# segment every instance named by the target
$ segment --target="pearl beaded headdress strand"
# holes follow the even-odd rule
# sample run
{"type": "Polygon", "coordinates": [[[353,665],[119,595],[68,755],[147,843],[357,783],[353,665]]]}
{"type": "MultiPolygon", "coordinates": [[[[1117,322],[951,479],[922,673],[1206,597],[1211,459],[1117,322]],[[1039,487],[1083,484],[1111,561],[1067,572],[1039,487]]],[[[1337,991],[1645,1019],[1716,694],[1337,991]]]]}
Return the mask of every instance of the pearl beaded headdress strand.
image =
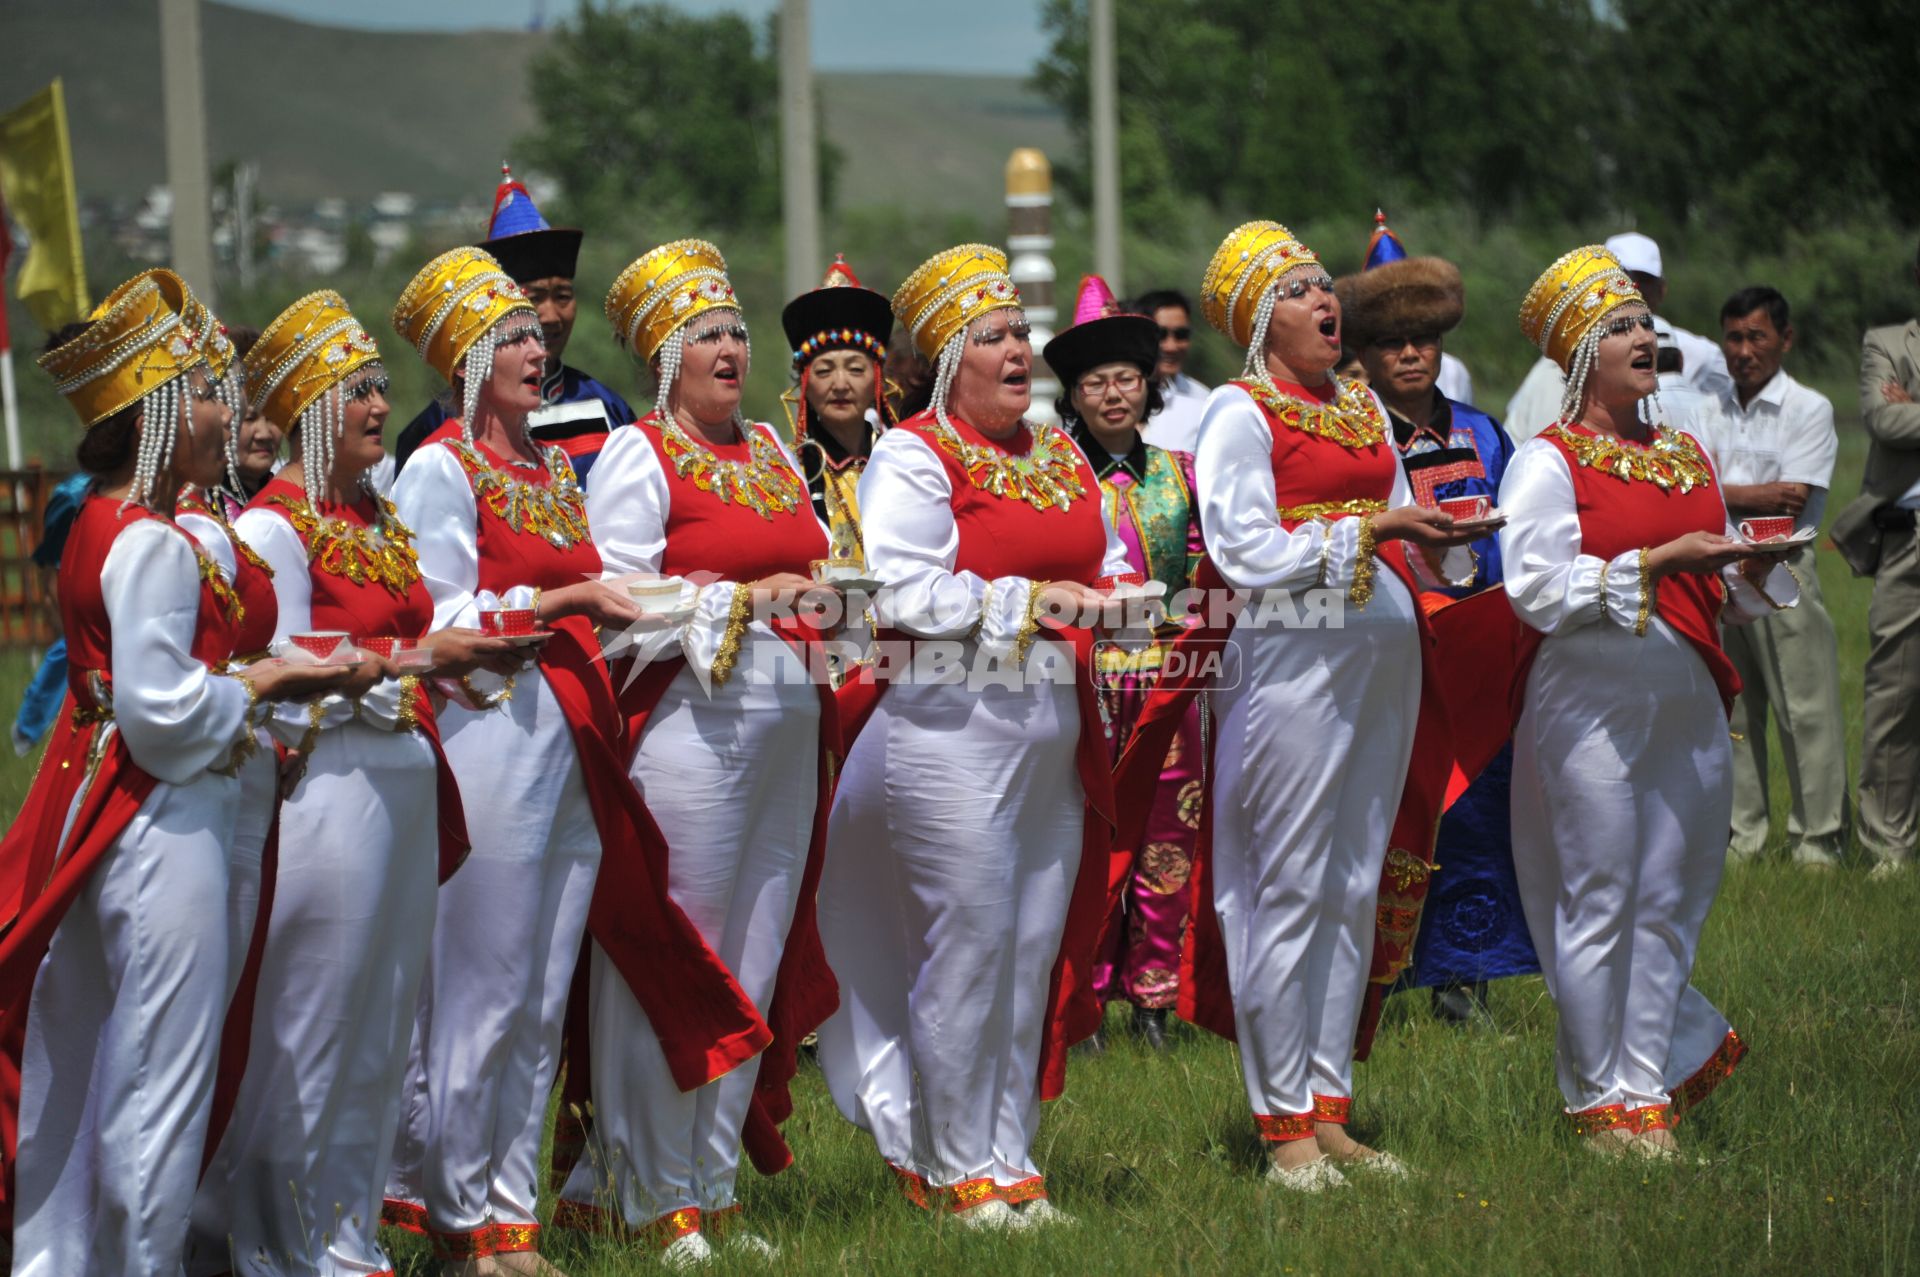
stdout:
{"type": "MultiPolygon", "coordinates": [[[[696,339],[717,327],[739,327],[746,350],[745,366],[741,370],[742,382],[751,370],[752,347],[744,316],[739,310],[728,307],[715,307],[677,328],[662,342],[658,352],[659,366],[656,391],[656,408],[664,415],[671,415],[670,394],[682,366],[687,335],[692,329],[696,339]]],[[[747,424],[741,411],[737,406],[732,416],[736,429],[744,432],[747,424]]]]}
{"type": "MultiPolygon", "coordinates": [[[[544,332],[538,320],[519,313],[510,313],[474,340],[465,353],[462,386],[463,401],[460,420],[463,440],[470,447],[474,445],[473,421],[482,388],[491,377],[497,351],[530,337],[545,349],[544,332]]],[[[523,430],[531,440],[530,428],[523,423],[523,430]]]]}

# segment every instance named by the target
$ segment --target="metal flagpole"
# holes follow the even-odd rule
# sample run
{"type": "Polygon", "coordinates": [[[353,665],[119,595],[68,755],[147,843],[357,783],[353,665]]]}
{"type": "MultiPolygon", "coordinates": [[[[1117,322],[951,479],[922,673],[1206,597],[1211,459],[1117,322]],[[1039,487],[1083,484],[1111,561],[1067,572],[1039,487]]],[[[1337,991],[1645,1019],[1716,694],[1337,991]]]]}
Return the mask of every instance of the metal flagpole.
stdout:
{"type": "Polygon", "coordinates": [[[210,185],[202,68],[199,0],[159,0],[166,165],[172,200],[170,238],[172,266],[209,307],[216,305],[213,266],[210,185]]]}
{"type": "Polygon", "coordinates": [[[1115,49],[1115,26],[1112,0],[1090,0],[1090,96],[1094,238],[1095,269],[1116,293],[1123,293],[1117,122],[1117,75],[1115,49]]]}

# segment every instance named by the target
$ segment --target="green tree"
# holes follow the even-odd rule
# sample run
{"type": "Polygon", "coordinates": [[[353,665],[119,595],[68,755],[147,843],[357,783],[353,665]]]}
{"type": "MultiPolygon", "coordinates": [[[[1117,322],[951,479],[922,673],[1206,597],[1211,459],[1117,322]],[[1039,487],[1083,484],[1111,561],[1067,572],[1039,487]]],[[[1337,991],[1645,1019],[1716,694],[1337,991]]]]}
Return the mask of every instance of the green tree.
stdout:
{"type": "MultiPolygon", "coordinates": [[[[678,223],[720,230],[768,224],[780,217],[778,78],[771,38],[758,38],[751,22],[737,14],[694,17],[661,4],[620,7],[611,0],[582,0],[573,19],[556,28],[551,42],[529,67],[531,96],[541,124],[525,145],[539,169],[560,181],[574,215],[591,223],[618,219],[622,212],[644,205],[652,224],[678,223]]],[[[829,190],[836,155],[822,147],[823,198],[829,190]]]]}

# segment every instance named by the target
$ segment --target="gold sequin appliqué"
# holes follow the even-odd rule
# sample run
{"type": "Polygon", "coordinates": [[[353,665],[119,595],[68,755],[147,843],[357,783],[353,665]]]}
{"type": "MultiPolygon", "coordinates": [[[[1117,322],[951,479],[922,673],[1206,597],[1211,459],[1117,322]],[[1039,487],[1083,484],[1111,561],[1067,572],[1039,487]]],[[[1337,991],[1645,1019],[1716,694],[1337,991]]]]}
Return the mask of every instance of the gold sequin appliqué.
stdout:
{"type": "Polygon", "coordinates": [[[215,562],[199,549],[196,543],[194,548],[199,578],[208,586],[226,622],[236,626],[244,623],[246,614],[244,606],[233,586],[227,580],[215,562]]]}
{"type": "Polygon", "coordinates": [[[1244,388],[1283,425],[1350,449],[1369,448],[1383,443],[1389,438],[1386,417],[1371,392],[1358,382],[1343,382],[1334,403],[1324,404],[1297,399],[1252,382],[1235,382],[1244,388]]]}
{"type": "Polygon", "coordinates": [[[584,495],[563,449],[551,446],[542,455],[551,483],[542,486],[515,478],[492,465],[476,450],[459,440],[448,440],[448,444],[468,476],[477,500],[515,531],[541,537],[562,550],[570,548],[585,539],[589,532],[584,495]]]}
{"type": "Polygon", "coordinates": [[[1065,432],[1054,426],[1027,424],[1033,440],[1026,455],[1014,456],[985,445],[969,444],[950,426],[934,423],[930,430],[940,447],[959,462],[972,485],[997,497],[1019,499],[1041,511],[1056,507],[1065,510],[1086,493],[1078,469],[1078,454],[1065,432]]]}
{"type": "Polygon", "coordinates": [[[1566,445],[1578,464],[1626,481],[1650,481],[1664,490],[1676,487],[1684,494],[1712,479],[1711,467],[1690,435],[1665,427],[1657,427],[1652,444],[1644,445],[1616,438],[1583,434],[1556,423],[1542,433],[1566,445]]]}
{"type": "Polygon", "coordinates": [[[339,518],[322,518],[307,501],[274,494],[269,501],[283,509],[306,545],[310,562],[322,572],[349,580],[357,585],[374,583],[401,597],[421,578],[416,551],[411,547],[412,533],[398,518],[393,503],[375,494],[378,515],[372,527],[352,525],[339,518]]]}
{"type": "Polygon", "coordinates": [[[740,461],[723,460],[686,433],[677,423],[654,414],[650,419],[661,429],[664,450],[678,475],[727,504],[742,505],[768,520],[792,513],[806,496],[806,486],[771,439],[759,427],[748,427],[748,460],[740,461]]]}

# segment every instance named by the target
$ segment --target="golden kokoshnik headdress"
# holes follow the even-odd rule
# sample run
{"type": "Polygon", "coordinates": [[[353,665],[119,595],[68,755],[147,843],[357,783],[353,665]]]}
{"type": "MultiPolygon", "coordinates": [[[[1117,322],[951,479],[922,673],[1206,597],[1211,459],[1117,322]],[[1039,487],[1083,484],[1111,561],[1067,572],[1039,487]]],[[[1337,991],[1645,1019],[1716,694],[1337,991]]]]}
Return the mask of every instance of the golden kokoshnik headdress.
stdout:
{"type": "Polygon", "coordinates": [[[496,349],[528,336],[545,343],[537,312],[523,291],[491,254],[469,245],[445,252],[422,267],[403,291],[389,318],[395,332],[451,385],[464,360],[460,421],[465,442],[472,444],[472,422],[481,389],[491,374],[496,349]]]}
{"type": "Polygon", "coordinates": [[[267,418],[289,430],[299,429],[304,485],[310,503],[318,506],[325,496],[336,442],[344,430],[345,410],[344,382],[365,367],[374,373],[365,383],[383,389],[385,382],[377,345],[337,292],[324,290],[306,295],[285,309],[263,332],[244,360],[248,381],[267,418]]]}
{"type": "Polygon", "coordinates": [[[907,330],[921,355],[935,364],[935,378],[930,406],[942,424],[947,426],[947,403],[961,359],[965,338],[975,321],[997,309],[1020,309],[1023,301],[1010,275],[1007,253],[988,244],[961,244],[932,256],[910,275],[891,298],[894,315],[907,330]]]}
{"type": "Polygon", "coordinates": [[[1606,332],[1603,321],[1614,311],[1631,304],[1645,305],[1643,294],[1612,253],[1600,245],[1588,245],[1565,254],[1545,270],[1525,295],[1518,314],[1519,324],[1526,338],[1559,366],[1566,378],[1560,416],[1568,419],[1577,412],[1597,349],[1606,332]]]}
{"type": "Polygon", "coordinates": [[[687,324],[713,310],[733,311],[747,349],[747,365],[751,367],[752,349],[722,254],[712,243],[697,239],[680,239],[653,248],[629,264],[615,280],[606,297],[603,308],[619,342],[643,364],[658,362],[656,401],[661,412],[668,412],[668,396],[680,370],[687,324]]]}
{"type": "Polygon", "coordinates": [[[1200,302],[1203,315],[1221,333],[1247,350],[1242,376],[1259,384],[1272,385],[1264,357],[1266,334],[1277,299],[1276,287],[1283,276],[1301,266],[1319,264],[1320,258],[1283,225],[1268,220],[1246,222],[1227,235],[1211,258],[1202,279],[1200,302]]]}
{"type": "Polygon", "coordinates": [[[214,394],[238,418],[245,407],[238,378],[228,378],[234,362],[234,347],[220,322],[173,271],[157,268],[143,272],[114,290],[92,313],[84,332],[38,358],[85,428],[89,428],[138,403],[143,422],[128,502],[144,503],[151,494],[158,474],[170,465],[177,430],[169,427],[186,416],[191,430],[186,377],[204,365],[214,394]]]}

